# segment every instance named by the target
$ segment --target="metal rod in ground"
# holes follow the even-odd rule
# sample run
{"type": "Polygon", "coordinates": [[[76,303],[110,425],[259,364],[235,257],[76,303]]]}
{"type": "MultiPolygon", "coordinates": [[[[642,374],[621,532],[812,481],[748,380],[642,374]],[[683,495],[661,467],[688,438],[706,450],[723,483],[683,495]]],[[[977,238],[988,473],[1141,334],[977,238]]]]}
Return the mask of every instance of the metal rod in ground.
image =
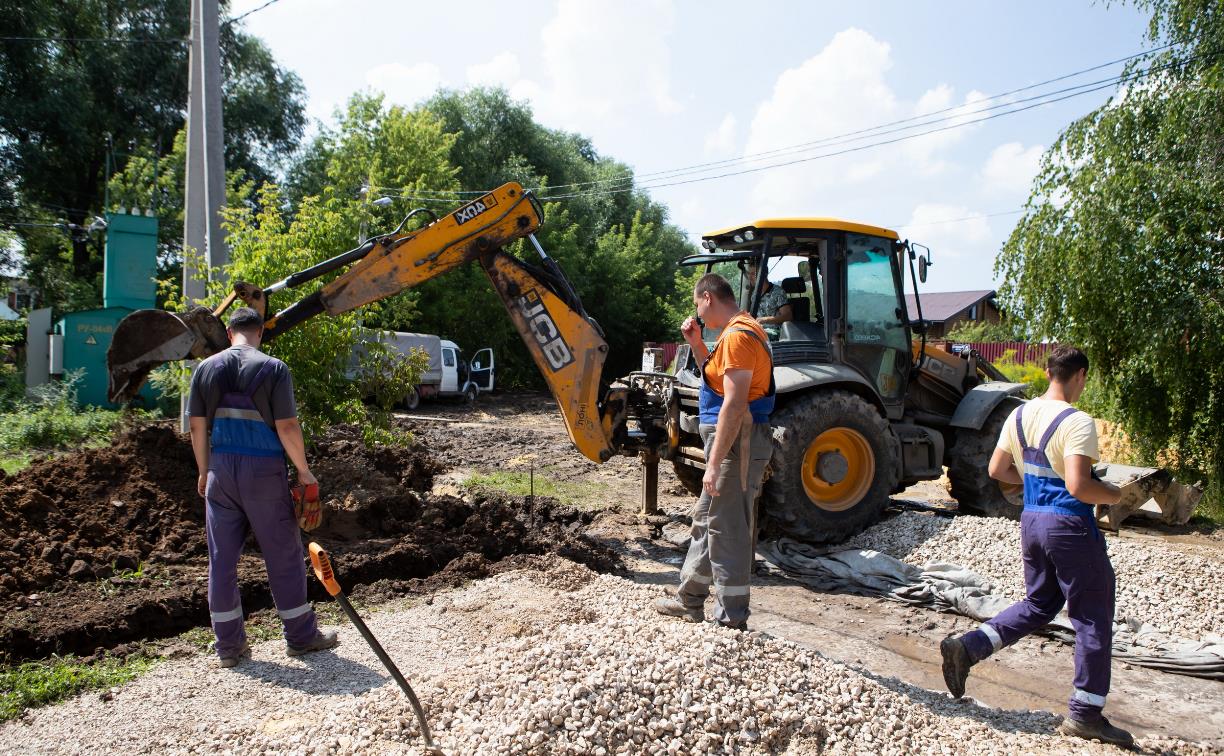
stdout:
{"type": "Polygon", "coordinates": [[[339,593],[335,598],[347,615],[408,698],[417,718],[422,731],[422,736],[428,748],[438,750],[433,741],[423,708],[413,690],[402,674],[344,595],[339,593]]]}
{"type": "Polygon", "coordinates": [[[431,732],[428,726],[423,708],[411,687],[369,629],[346,598],[336,577],[328,553],[317,542],[310,542],[308,549],[314,572],[329,594],[336,599],[346,614],[399,686],[407,696],[418,720],[426,746],[433,754],[444,754],[433,741],[431,732]]]}

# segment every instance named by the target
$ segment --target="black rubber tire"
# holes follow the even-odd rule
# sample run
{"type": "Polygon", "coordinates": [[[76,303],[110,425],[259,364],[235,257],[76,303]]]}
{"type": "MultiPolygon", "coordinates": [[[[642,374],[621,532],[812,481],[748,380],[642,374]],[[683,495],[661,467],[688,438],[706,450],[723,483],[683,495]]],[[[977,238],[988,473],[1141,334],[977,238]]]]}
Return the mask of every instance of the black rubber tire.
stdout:
{"type": "Polygon", "coordinates": [[[685,490],[689,493],[695,496],[700,496],[703,488],[702,482],[704,475],[704,470],[677,461],[673,461],[673,469],[677,478],[685,490]]]}
{"type": "Polygon", "coordinates": [[[988,466],[1003,426],[1011,412],[1021,402],[1017,399],[1008,399],[1000,403],[988,417],[980,430],[958,429],[953,445],[949,451],[947,467],[951,494],[961,509],[986,516],[1003,517],[1018,520],[1023,507],[1022,490],[1007,496],[996,480],[989,476],[988,466]]]}
{"type": "Polygon", "coordinates": [[[772,419],[774,431],[773,475],[764,488],[764,515],[769,529],[806,542],[840,542],[875,523],[879,518],[900,478],[899,450],[895,436],[887,420],[866,400],[846,390],[830,389],[816,391],[795,399],[772,419]],[[803,484],[803,460],[809,445],[826,430],[838,427],[856,430],[867,442],[875,460],[875,474],[867,491],[857,503],[837,512],[819,508],[807,494],[803,484]]]}
{"type": "Polygon", "coordinates": [[[463,400],[466,405],[470,407],[476,404],[478,397],[478,389],[473,385],[469,385],[465,390],[463,396],[463,400]]]}
{"type": "Polygon", "coordinates": [[[413,387],[409,393],[403,399],[402,404],[405,409],[409,411],[414,411],[420,406],[420,395],[417,387],[413,387]]]}

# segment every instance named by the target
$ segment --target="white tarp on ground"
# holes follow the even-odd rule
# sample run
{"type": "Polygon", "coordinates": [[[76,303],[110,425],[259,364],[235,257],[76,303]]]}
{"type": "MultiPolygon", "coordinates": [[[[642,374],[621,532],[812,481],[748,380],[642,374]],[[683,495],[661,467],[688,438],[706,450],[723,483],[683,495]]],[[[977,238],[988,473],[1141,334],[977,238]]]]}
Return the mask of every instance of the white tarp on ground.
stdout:
{"type": "MultiPolygon", "coordinates": [[[[906,604],[957,613],[981,621],[994,616],[1013,602],[996,592],[990,581],[965,567],[944,563],[930,563],[920,568],[876,551],[823,549],[784,538],[757,543],[757,552],[770,571],[804,583],[818,590],[880,596],[906,604]]],[[[1209,636],[1198,642],[1174,638],[1138,618],[1115,617],[1113,649],[1115,658],[1132,664],[1174,673],[1224,681],[1224,638],[1209,636]]],[[[1042,632],[1065,642],[1074,642],[1074,632],[1065,610],[1042,632]]]]}

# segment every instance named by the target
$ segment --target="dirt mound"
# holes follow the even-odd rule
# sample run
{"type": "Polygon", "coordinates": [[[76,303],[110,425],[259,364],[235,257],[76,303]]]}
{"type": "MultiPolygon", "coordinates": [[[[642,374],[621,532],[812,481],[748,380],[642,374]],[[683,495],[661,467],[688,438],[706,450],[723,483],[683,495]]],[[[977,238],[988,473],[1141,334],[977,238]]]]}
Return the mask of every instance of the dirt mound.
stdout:
{"type": "MultiPolygon", "coordinates": [[[[16,476],[0,477],[0,562],[7,567],[0,579],[0,654],[12,660],[68,652],[87,654],[128,642],[174,634],[207,623],[207,550],[204,532],[204,505],[196,490],[195,464],[189,440],[168,425],[148,426],[120,435],[111,447],[40,460],[16,476]]],[[[443,466],[422,448],[365,447],[356,428],[337,427],[309,452],[324,500],[324,525],[309,536],[329,550],[345,588],[374,597],[435,590],[488,574],[498,560],[518,554],[557,554],[605,572],[618,567],[614,553],[581,535],[591,516],[545,500],[489,496],[469,500],[427,493],[443,466]]],[[[261,559],[252,538],[238,569],[244,607],[248,612],[272,606],[261,559]]],[[[312,577],[309,581],[312,599],[326,598],[312,577]]]]}

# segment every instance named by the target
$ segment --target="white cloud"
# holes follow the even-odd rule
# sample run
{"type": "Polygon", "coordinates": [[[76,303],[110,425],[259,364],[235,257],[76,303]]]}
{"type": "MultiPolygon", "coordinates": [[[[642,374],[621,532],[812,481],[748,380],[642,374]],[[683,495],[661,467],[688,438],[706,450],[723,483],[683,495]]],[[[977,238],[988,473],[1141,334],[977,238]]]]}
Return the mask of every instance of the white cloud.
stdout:
{"type": "Polygon", "coordinates": [[[466,70],[466,77],[469,84],[476,86],[513,86],[521,77],[521,67],[517,55],[510,52],[502,52],[485,63],[468,66],[466,70]]]}
{"type": "Polygon", "coordinates": [[[733,114],[728,113],[717,127],[706,136],[704,148],[704,152],[707,157],[724,157],[729,155],[733,152],[737,136],[737,120],[733,114]]]}
{"type": "Polygon", "coordinates": [[[931,116],[902,126],[914,126],[912,130],[899,131],[894,136],[900,136],[930,131],[934,132],[902,142],[916,172],[925,177],[935,176],[947,170],[950,165],[937,154],[960,142],[971,131],[980,127],[972,122],[982,117],[982,111],[995,103],[987,96],[975,90],[968,92],[960,106],[954,105],[954,89],[948,85],[942,83],[922,94],[915,106],[914,116],[931,116]]]}
{"type": "Polygon", "coordinates": [[[510,88],[513,94],[530,96],[538,116],[545,122],[599,136],[641,121],[637,114],[643,107],[656,114],[671,115],[683,109],[671,93],[671,66],[669,37],[676,17],[671,0],[630,0],[614,3],[593,3],[580,0],[559,0],[557,13],[541,30],[544,75],[540,82],[519,81],[510,88]]]}
{"type": "Polygon", "coordinates": [[[1008,142],[995,148],[987,159],[981,171],[984,185],[987,190],[996,193],[1014,195],[1025,195],[1038,171],[1044,150],[1043,145],[1033,145],[1026,150],[1021,142],[1008,142]]]}
{"type": "Polygon", "coordinates": [[[410,66],[399,63],[388,63],[377,66],[367,71],[365,77],[367,84],[376,90],[385,93],[389,103],[410,106],[433,95],[437,89],[446,83],[439,67],[431,63],[423,62],[410,66]]]}
{"type": "MultiPolygon", "coordinates": [[[[780,74],[768,99],[759,105],[750,126],[745,153],[751,155],[819,140],[893,120],[899,110],[898,100],[884,78],[891,66],[890,45],[855,27],[839,32],[819,54],[780,74]]],[[[847,181],[860,181],[879,174],[886,165],[876,153],[813,161],[791,168],[774,169],[763,175],[753,192],[753,203],[760,212],[811,214],[812,190],[827,189],[847,181]]],[[[846,144],[794,154],[791,159],[812,156],[853,146],[846,144]]],[[[774,160],[785,161],[789,156],[780,155],[774,160]]]]}
{"type": "Polygon", "coordinates": [[[922,203],[915,206],[909,222],[898,229],[902,236],[921,242],[932,249],[935,260],[952,258],[966,262],[984,258],[992,263],[996,252],[988,220],[983,213],[971,210],[964,206],[933,203],[922,203]]]}

